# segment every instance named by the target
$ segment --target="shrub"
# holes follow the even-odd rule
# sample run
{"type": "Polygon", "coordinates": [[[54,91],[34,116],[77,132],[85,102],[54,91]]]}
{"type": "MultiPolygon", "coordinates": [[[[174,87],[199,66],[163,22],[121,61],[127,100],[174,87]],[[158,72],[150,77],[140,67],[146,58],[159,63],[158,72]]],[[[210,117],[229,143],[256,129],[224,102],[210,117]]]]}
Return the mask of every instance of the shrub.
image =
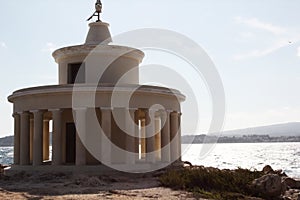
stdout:
{"type": "Polygon", "coordinates": [[[160,177],[160,181],[163,186],[169,187],[175,189],[181,189],[193,192],[196,195],[202,194],[202,197],[221,199],[225,198],[224,196],[229,199],[240,199],[240,194],[247,195],[252,195],[250,184],[253,180],[262,176],[262,172],[249,170],[240,168],[235,170],[221,170],[214,168],[194,167],[196,168],[187,168],[176,170],[171,170],[167,172],[160,177]]]}

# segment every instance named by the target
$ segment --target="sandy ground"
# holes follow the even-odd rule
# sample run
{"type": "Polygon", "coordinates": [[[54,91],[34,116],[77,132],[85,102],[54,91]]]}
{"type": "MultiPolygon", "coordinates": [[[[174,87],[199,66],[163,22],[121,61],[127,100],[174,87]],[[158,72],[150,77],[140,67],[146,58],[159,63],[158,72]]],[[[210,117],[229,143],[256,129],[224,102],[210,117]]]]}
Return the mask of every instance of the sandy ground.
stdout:
{"type": "Polygon", "coordinates": [[[161,187],[159,182],[156,177],[144,175],[145,176],[119,176],[121,175],[113,176],[95,176],[77,175],[55,174],[48,174],[28,175],[21,173],[9,178],[3,176],[0,182],[0,199],[10,199],[8,200],[17,199],[60,199],[93,199],[162,199],[194,199],[191,193],[183,191],[174,191],[170,189],[161,187]]]}
{"type": "Polygon", "coordinates": [[[122,199],[126,200],[133,199],[161,199],[165,200],[170,199],[195,199],[188,196],[190,195],[182,193],[173,191],[168,189],[157,187],[148,189],[130,190],[121,190],[111,191],[107,192],[101,191],[97,194],[80,194],[58,195],[54,196],[44,195],[34,195],[23,192],[16,192],[0,191],[0,199],[41,199],[46,200],[55,199],[62,200],[69,199],[76,200],[89,199],[93,200],[104,199],[122,199]]]}
{"type": "MultiPolygon", "coordinates": [[[[136,175],[122,174],[90,176],[84,175],[79,175],[60,173],[49,173],[31,174],[19,173],[9,177],[0,175],[0,200],[28,199],[41,200],[41,199],[46,200],[54,199],[63,200],[67,199],[74,200],[89,199],[87,200],[110,199],[123,199],[127,200],[132,199],[152,199],[173,200],[195,199],[191,193],[184,191],[175,191],[168,188],[161,187],[160,183],[158,179],[159,174],[143,174],[136,175]]],[[[287,191],[286,196],[293,200],[297,200],[300,190],[294,190],[296,189],[287,191]]],[[[253,198],[249,197],[248,200],[257,200],[261,198],[253,198]]]]}

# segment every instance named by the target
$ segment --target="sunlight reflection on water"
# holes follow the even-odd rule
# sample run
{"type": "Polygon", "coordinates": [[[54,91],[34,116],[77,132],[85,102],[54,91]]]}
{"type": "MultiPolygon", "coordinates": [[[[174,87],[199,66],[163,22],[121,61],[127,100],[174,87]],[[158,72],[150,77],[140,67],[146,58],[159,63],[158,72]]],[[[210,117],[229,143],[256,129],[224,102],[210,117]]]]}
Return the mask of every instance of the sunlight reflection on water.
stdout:
{"type": "Polygon", "coordinates": [[[203,159],[199,159],[199,152],[202,148],[202,144],[193,144],[184,154],[182,158],[184,160],[190,161],[193,165],[199,165],[217,167],[223,169],[225,168],[230,169],[234,169],[238,167],[247,168],[252,168],[260,170],[267,164],[271,165],[273,169],[282,169],[285,173],[291,177],[295,177],[300,178],[300,143],[237,143],[233,144],[217,144],[216,146],[208,156],[203,159]]]}
{"type": "MultiPolygon", "coordinates": [[[[300,178],[300,143],[240,143],[236,144],[217,144],[216,146],[208,156],[203,159],[200,159],[199,154],[203,144],[196,144],[190,145],[189,149],[183,154],[182,160],[186,161],[190,161],[193,165],[199,165],[215,167],[222,169],[226,168],[229,169],[234,169],[238,167],[261,170],[265,165],[269,164],[275,169],[282,169],[288,176],[293,177],[300,178]]],[[[13,161],[13,147],[0,147],[0,164],[11,164],[13,161]]],[[[50,159],[51,157],[51,152],[52,148],[50,146],[50,159]]],[[[183,149],[185,149],[187,145],[183,145],[183,149]]]]}

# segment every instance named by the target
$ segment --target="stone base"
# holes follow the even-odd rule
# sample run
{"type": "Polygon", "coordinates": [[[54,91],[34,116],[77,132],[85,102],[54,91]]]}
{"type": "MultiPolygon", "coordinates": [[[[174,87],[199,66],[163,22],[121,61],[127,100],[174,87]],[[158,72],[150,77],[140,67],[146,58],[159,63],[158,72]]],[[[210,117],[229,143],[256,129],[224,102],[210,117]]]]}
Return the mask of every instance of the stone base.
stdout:
{"type": "MultiPolygon", "coordinates": [[[[56,166],[52,165],[32,166],[27,166],[13,165],[9,167],[4,170],[4,174],[9,176],[17,173],[24,172],[28,174],[43,173],[58,173],[75,174],[98,175],[103,175],[121,173],[129,173],[136,174],[140,172],[143,173],[157,171],[155,170],[150,170],[153,169],[163,169],[169,167],[164,163],[151,164],[143,163],[144,164],[138,163],[140,164],[130,165],[131,166],[124,164],[114,165],[114,169],[111,168],[104,165],[86,165],[82,166],[70,165],[62,165],[56,166]]],[[[172,166],[175,164],[174,162],[172,166]]]]}

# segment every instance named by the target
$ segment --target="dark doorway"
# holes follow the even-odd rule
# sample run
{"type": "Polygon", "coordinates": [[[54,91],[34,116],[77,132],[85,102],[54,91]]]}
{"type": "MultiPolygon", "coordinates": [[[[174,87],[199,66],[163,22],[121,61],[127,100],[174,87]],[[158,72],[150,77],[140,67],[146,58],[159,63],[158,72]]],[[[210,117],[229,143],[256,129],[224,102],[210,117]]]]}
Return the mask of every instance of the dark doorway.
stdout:
{"type": "Polygon", "coordinates": [[[67,123],[66,126],[66,163],[70,164],[74,164],[75,162],[76,144],[76,128],[74,123],[67,123]]]}
{"type": "Polygon", "coordinates": [[[80,83],[85,83],[85,64],[83,63],[73,63],[68,65],[68,84],[80,83]]]}

